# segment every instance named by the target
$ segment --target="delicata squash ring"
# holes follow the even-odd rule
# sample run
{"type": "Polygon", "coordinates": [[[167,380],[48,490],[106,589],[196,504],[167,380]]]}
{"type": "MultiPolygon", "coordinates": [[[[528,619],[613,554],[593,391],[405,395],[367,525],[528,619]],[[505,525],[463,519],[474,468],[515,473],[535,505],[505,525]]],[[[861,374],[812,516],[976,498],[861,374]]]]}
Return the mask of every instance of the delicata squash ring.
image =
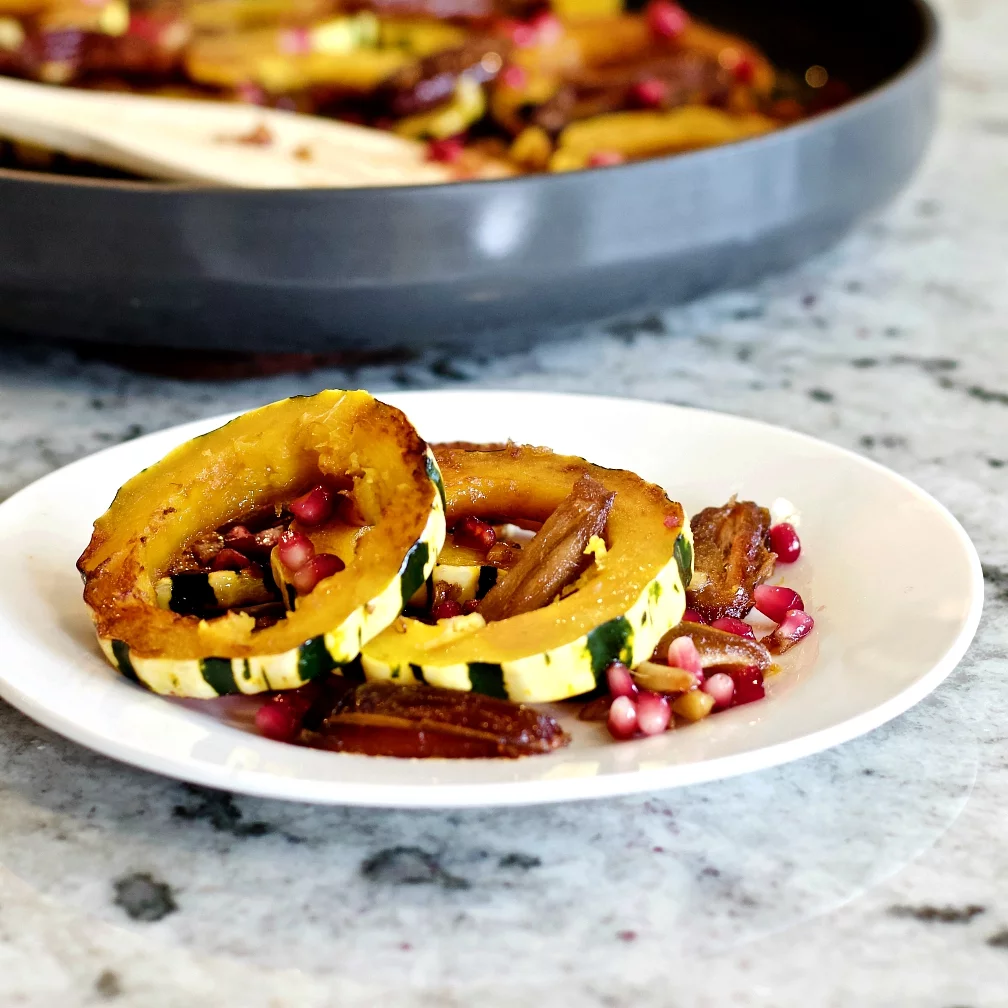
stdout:
{"type": "Polygon", "coordinates": [[[117,669],[159,693],[200,698],[294,688],[355,657],[363,644],[391,623],[430,573],[446,536],[440,475],[435,460],[402,412],[360,391],[329,391],[309,397],[294,397],[248,412],[218,429],[187,442],[122,486],[107,513],[97,520],[91,542],[77,563],[85,582],[84,594],[105,656],[117,669]],[[175,557],[203,532],[291,496],[322,477],[349,475],[354,479],[354,496],[366,502],[377,519],[346,539],[345,570],[321,581],[310,593],[297,599],[296,609],[274,625],[256,631],[250,615],[231,611],[211,620],[175,613],[158,605],[155,586],[175,557]]]}
{"type": "Polygon", "coordinates": [[[618,659],[631,667],[650,657],[661,636],[679,622],[685,609],[685,588],[692,576],[692,534],[681,505],[670,500],[660,488],[627,471],[604,469],[577,457],[558,455],[544,448],[510,445],[500,450],[437,449],[446,495],[446,516],[449,525],[464,517],[508,516],[543,521],[559,506],[581,476],[587,473],[616,495],[606,528],[607,549],[602,563],[576,592],[534,611],[486,624],[479,615],[455,617],[432,626],[402,616],[362,648],[361,663],[369,680],[423,681],[439,687],[475,691],[524,703],[549,702],[583,694],[604,683],[606,666],[618,659]]]}

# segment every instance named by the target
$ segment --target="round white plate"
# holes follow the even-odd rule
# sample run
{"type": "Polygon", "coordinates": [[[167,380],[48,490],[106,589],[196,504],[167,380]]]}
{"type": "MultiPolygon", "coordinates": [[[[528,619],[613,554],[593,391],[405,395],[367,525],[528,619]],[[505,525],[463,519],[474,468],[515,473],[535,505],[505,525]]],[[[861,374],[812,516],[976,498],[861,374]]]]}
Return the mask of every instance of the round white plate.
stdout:
{"type": "Polygon", "coordinates": [[[382,398],[403,408],[426,440],[514,441],[544,445],[612,467],[628,468],[661,485],[690,512],[737,494],[767,504],[783,496],[799,508],[803,557],[778,578],[798,590],[817,623],[813,634],[785,656],[781,673],[768,681],[768,698],[652,739],[614,744],[602,725],[577,722],[575,704],[559,708],[573,744],[553,754],[514,760],[399,760],[315,751],[267,740],[228,723],[228,702],[171,702],[123,679],[105,664],[95,642],[74,563],[89,540],[92,521],[107,508],[118,486],[179,443],[220,425],[227,417],[192,423],[113,447],[43,478],[0,505],[0,695],[45,726],[113,758],[188,781],[245,793],[306,801],[397,807],[436,807],[517,804],[605,796],[712,780],[793,760],[865,733],[917,703],[952,671],[975,633],[982,605],[982,577],[976,551],[962,528],[943,506],[910,482],[870,461],[803,435],[736,417],[640,401],[516,392],[459,391],[391,394],[382,398]]]}

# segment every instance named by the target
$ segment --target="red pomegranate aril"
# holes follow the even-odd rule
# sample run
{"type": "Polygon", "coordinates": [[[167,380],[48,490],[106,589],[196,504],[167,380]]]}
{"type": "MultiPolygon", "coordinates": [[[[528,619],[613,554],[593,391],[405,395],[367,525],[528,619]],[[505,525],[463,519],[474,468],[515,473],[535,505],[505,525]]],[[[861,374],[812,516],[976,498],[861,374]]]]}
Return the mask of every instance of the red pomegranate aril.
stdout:
{"type": "Polygon", "coordinates": [[[715,709],[723,709],[729,707],[732,703],[735,691],[735,683],[731,676],[721,671],[708,677],[700,687],[705,692],[709,694],[715,701],[715,709]]]}
{"type": "Polygon", "coordinates": [[[755,635],[752,626],[742,620],[735,617],[723,617],[713,621],[710,625],[713,628],[737,635],[750,638],[755,639],[755,635]]]}
{"type": "Polygon", "coordinates": [[[640,692],[636,701],[638,729],[646,736],[662,734],[668,728],[671,718],[671,709],[668,701],[665,696],[648,691],[640,692]]]}
{"type": "Polygon", "coordinates": [[[472,546],[485,551],[493,547],[496,541],[496,533],[491,525],[474,517],[467,517],[457,524],[454,529],[455,538],[463,544],[472,546]]]}
{"type": "Polygon", "coordinates": [[[770,636],[774,643],[778,645],[779,650],[785,650],[809,634],[814,626],[814,618],[799,609],[791,609],[785,615],[782,621],[770,636]]]}
{"type": "Polygon", "coordinates": [[[592,153],[589,157],[587,162],[588,166],[593,168],[610,167],[622,164],[626,160],[620,152],[603,150],[592,153]]]}
{"type": "Polygon", "coordinates": [[[535,43],[539,45],[553,45],[563,36],[563,25],[559,18],[550,11],[542,11],[531,19],[529,23],[535,34],[535,43]]]}
{"type": "Polygon", "coordinates": [[[315,556],[292,574],[291,581],[298,593],[304,595],[310,593],[319,582],[345,569],[345,564],[340,558],[332,554],[322,553],[315,556]]]}
{"type": "Polygon", "coordinates": [[[667,656],[667,662],[669,666],[682,669],[698,677],[703,679],[703,670],[699,652],[690,636],[682,636],[674,639],[669,646],[667,656]]]}
{"type": "Polygon", "coordinates": [[[755,608],[769,619],[776,623],[780,623],[788,611],[794,609],[804,609],[804,604],[800,595],[792,589],[782,586],[773,586],[764,584],[756,587],[753,593],[755,608]]]}
{"type": "Polygon", "coordinates": [[[700,613],[694,609],[688,607],[684,612],[682,618],[682,622],[689,622],[699,624],[705,624],[706,622],[700,613]]]}
{"type": "Polygon", "coordinates": [[[290,502],[289,509],[296,519],[304,525],[313,526],[321,524],[331,516],[333,507],[332,494],[324,487],[320,485],[290,502]]]}
{"type": "Polygon", "coordinates": [[[779,562],[784,563],[793,563],[799,558],[801,551],[801,544],[794,526],[787,522],[783,522],[773,526],[769,530],[770,549],[775,553],[779,562]]]}
{"type": "Polygon", "coordinates": [[[746,85],[752,83],[755,77],[756,65],[754,60],[748,53],[741,53],[738,59],[731,68],[736,80],[740,83],[746,85]]]}
{"type": "Polygon", "coordinates": [[[212,571],[218,571],[229,570],[238,571],[252,566],[251,562],[245,555],[230,548],[224,547],[215,555],[212,565],[212,571]]]}
{"type": "Polygon", "coordinates": [[[637,729],[637,709],[633,700],[626,696],[619,696],[614,699],[610,706],[607,721],[608,730],[613,737],[618,740],[625,740],[633,737],[637,729]]]}
{"type": "Polygon", "coordinates": [[[459,137],[450,137],[437,140],[429,141],[427,155],[429,161],[450,164],[456,163],[461,158],[464,151],[464,141],[459,137]]]}
{"type": "Polygon", "coordinates": [[[689,23],[689,16],[681,6],[668,0],[653,0],[648,5],[646,12],[647,23],[653,33],[661,37],[669,39],[676,39],[685,31],[689,23]]]}
{"type": "Polygon", "coordinates": [[[456,617],[462,615],[464,611],[463,607],[460,603],[453,599],[445,599],[432,607],[432,617],[437,621],[456,617]]]}
{"type": "Polygon", "coordinates": [[[765,694],[762,671],[755,667],[746,667],[729,673],[734,683],[734,706],[743,705],[763,698],[765,694]]]}
{"type": "Polygon", "coordinates": [[[303,533],[288,529],[280,538],[277,548],[280,561],[288,571],[296,572],[313,558],[315,554],[314,546],[309,538],[303,533]]]}
{"type": "Polygon", "coordinates": [[[298,710],[279,693],[265,702],[256,713],[255,720],[256,726],[260,733],[268,738],[279,741],[291,741],[299,732],[304,712],[298,710]]]}
{"type": "Polygon", "coordinates": [[[668,94],[668,85],[662,79],[655,77],[649,77],[637,82],[632,89],[632,98],[635,104],[643,108],[654,108],[662,105],[668,94]]]}
{"type": "Polygon", "coordinates": [[[507,87],[514,90],[521,90],[527,85],[528,79],[527,71],[519,65],[512,64],[504,68],[500,75],[499,80],[507,87]]]}
{"type": "Polygon", "coordinates": [[[607,680],[610,693],[613,697],[635,697],[638,693],[638,689],[627,666],[620,662],[613,662],[606,670],[607,680]]]}

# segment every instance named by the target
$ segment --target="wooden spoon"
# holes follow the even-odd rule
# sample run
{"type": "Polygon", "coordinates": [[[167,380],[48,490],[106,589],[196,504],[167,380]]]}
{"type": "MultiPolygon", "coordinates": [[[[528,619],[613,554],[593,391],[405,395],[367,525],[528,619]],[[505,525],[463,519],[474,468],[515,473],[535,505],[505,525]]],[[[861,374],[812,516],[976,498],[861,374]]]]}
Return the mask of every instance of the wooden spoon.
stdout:
{"type": "Polygon", "coordinates": [[[458,174],[448,165],[428,161],[426,145],[390,133],[323,118],[238,104],[73,89],[0,78],[0,136],[56,150],[80,159],[111,166],[153,178],[252,188],[347,187],[421,184],[452,181],[458,174]]]}

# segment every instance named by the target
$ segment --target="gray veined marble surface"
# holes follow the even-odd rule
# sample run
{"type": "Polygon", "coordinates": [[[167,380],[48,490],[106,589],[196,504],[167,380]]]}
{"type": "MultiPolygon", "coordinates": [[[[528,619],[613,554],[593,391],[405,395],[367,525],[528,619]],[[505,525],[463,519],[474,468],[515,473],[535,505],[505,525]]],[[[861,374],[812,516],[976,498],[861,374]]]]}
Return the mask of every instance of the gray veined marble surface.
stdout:
{"type": "Polygon", "coordinates": [[[978,637],[958,670],[931,698],[881,730],[820,756],[731,781],[631,799],[498,812],[406,813],[311,808],[200,791],[115,764],[50,734],[9,708],[0,707],[0,1004],[36,1006],[418,1006],[679,1006],[1000,1008],[1008,1003],[1008,141],[1008,6],[998,0],[944,0],[948,33],[943,126],[927,166],[905,197],[834,252],[789,276],[675,312],[584,332],[577,341],[500,359],[437,356],[397,365],[225,384],[185,384],[140,377],[60,351],[19,347],[0,350],[0,498],[58,465],[143,431],[328,385],[384,389],[459,385],[598,391],[706,406],[783,423],[865,453],[917,481],[949,506],[974,538],[986,566],[988,601],[978,637]]]}

